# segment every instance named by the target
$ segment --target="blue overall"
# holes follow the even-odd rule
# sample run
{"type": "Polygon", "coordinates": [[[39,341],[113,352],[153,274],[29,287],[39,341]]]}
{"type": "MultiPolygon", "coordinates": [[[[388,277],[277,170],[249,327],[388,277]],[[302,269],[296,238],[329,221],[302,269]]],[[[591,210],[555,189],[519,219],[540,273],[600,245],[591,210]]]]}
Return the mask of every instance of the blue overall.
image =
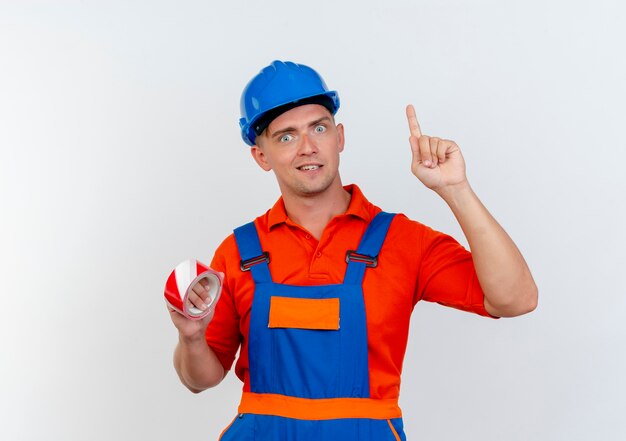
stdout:
{"type": "MultiPolygon", "coordinates": [[[[341,398],[360,399],[354,401],[370,401],[366,314],[363,296],[362,284],[367,262],[349,260],[343,283],[318,286],[296,286],[273,283],[266,259],[261,262],[250,267],[255,286],[250,318],[249,345],[250,395],[260,396],[300,398],[314,401],[341,398]],[[272,297],[296,299],[339,299],[339,330],[268,327],[272,297]]],[[[271,441],[295,440],[302,441],[348,440],[391,441],[405,440],[401,417],[381,419],[358,415],[347,418],[328,416],[323,419],[295,418],[276,415],[269,407],[249,414],[243,411],[222,434],[220,441],[242,440],[271,441]]],[[[384,212],[378,214],[369,225],[356,251],[357,255],[378,256],[393,216],[384,212]]],[[[262,256],[263,252],[254,222],[235,229],[235,239],[243,262],[262,256]]]]}

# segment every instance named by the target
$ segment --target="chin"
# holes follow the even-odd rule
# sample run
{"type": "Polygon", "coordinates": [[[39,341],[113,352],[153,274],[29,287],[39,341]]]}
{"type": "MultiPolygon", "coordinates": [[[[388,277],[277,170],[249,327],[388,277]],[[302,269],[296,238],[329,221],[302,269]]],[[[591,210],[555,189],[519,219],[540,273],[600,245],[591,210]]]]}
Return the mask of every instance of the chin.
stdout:
{"type": "Polygon", "coordinates": [[[330,188],[331,184],[330,182],[325,182],[315,185],[301,185],[296,188],[296,193],[297,193],[303,196],[316,196],[325,192],[330,188]]]}

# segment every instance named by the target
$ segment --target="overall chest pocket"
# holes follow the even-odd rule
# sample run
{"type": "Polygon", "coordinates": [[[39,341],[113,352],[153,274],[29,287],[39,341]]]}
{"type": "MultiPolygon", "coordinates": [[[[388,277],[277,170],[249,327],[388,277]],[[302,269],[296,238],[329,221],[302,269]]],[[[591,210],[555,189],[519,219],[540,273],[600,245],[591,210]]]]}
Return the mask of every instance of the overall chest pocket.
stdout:
{"type": "Polygon", "coordinates": [[[270,300],[269,328],[290,328],[316,330],[338,330],[340,318],[340,303],[339,298],[318,299],[300,298],[296,298],[273,296],[270,300]]]}
{"type": "Polygon", "coordinates": [[[306,398],[330,398],[336,396],[340,358],[341,337],[340,324],[340,298],[302,298],[271,296],[268,327],[272,335],[271,363],[275,393],[306,398]]]}

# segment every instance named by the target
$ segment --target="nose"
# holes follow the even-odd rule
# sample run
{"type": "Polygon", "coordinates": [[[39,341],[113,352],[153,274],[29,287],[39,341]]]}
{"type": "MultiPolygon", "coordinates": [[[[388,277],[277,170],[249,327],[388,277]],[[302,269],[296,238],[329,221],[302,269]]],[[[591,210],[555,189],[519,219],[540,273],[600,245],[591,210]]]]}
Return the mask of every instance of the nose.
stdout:
{"type": "Polygon", "coordinates": [[[318,149],[314,141],[306,134],[302,134],[301,141],[299,147],[299,152],[298,150],[299,155],[311,155],[317,153],[318,149]]]}

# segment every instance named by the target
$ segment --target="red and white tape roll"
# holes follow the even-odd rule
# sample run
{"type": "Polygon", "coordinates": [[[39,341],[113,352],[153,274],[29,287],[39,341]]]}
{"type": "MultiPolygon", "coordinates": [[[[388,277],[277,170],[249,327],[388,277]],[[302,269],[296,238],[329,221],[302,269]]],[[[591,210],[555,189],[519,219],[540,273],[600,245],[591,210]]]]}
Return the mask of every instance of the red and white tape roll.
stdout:
{"type": "Polygon", "coordinates": [[[204,318],[214,309],[221,293],[223,280],[224,277],[222,273],[215,271],[197,260],[191,259],[182,262],[172,271],[166,283],[165,290],[165,299],[169,306],[190,319],[197,320],[204,318]],[[207,300],[207,308],[204,310],[197,308],[188,300],[189,295],[194,286],[202,280],[207,280],[209,296],[207,300]]]}

